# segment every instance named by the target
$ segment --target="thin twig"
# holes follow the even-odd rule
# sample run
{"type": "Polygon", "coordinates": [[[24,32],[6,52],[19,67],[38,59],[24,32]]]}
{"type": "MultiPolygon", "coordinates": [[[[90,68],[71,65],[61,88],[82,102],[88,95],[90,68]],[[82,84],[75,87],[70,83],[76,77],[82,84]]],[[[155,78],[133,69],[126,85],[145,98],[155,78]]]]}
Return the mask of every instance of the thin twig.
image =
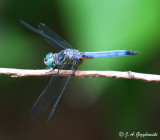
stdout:
{"type": "Polygon", "coordinates": [[[94,77],[102,77],[111,78],[115,78],[120,79],[118,78],[125,79],[134,79],[148,81],[150,82],[157,81],[157,82],[160,81],[160,75],[151,74],[147,74],[139,73],[128,71],[124,72],[116,71],[82,71],[76,70],[78,71],[64,70],[60,70],[58,73],[58,70],[56,70],[52,71],[48,69],[36,70],[21,69],[5,68],[0,68],[0,75],[10,75],[12,77],[19,77],[36,76],[69,76],[71,74],[75,77],[79,78],[94,77]]]}

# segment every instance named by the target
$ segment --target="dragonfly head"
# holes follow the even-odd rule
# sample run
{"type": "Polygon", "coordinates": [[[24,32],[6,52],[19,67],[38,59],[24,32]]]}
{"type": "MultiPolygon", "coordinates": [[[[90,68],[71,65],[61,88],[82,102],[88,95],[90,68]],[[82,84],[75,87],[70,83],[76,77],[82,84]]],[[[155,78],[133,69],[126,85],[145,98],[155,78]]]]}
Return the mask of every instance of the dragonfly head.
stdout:
{"type": "Polygon", "coordinates": [[[55,67],[55,61],[54,56],[56,56],[52,53],[48,53],[44,59],[44,63],[49,67],[51,68],[55,67]]]}

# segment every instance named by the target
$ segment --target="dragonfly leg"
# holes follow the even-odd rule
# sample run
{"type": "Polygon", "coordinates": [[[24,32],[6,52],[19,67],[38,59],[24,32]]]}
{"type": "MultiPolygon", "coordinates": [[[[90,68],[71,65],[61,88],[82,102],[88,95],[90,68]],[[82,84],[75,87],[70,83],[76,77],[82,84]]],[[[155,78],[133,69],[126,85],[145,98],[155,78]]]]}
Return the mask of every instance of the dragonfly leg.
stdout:
{"type": "Polygon", "coordinates": [[[78,65],[75,65],[75,70],[76,70],[80,67],[83,62],[83,59],[79,59],[78,65]]]}
{"type": "MultiPolygon", "coordinates": [[[[60,71],[56,72],[54,68],[49,68],[49,71],[46,72],[46,74],[50,73],[48,74],[53,74],[54,73],[55,74],[59,72],[60,71]]],[[[48,69],[47,67],[46,69],[48,69]]]]}
{"type": "Polygon", "coordinates": [[[65,66],[63,65],[59,65],[61,66],[57,66],[56,68],[58,71],[57,70],[56,74],[60,72],[59,71],[65,66]]]}
{"type": "Polygon", "coordinates": [[[54,74],[60,73],[59,72],[63,67],[63,65],[59,65],[61,66],[57,66],[53,68],[49,68],[50,71],[48,72],[45,73],[53,73],[54,71],[54,74]],[[55,70],[56,70],[56,71],[55,72],[55,70]]]}

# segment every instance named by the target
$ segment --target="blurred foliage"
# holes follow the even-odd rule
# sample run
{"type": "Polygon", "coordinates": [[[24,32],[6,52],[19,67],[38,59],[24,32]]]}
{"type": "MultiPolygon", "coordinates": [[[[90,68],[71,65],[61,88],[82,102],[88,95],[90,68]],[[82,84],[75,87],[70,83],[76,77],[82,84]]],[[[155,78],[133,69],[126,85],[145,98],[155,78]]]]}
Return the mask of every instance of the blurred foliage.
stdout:
{"type": "MultiPolygon", "coordinates": [[[[52,51],[52,49],[41,36],[37,35],[20,24],[19,20],[22,19],[31,25],[37,28],[38,22],[43,22],[50,27],[62,37],[80,51],[96,51],[119,50],[136,50],[141,52],[141,55],[127,57],[113,58],[107,58],[88,60],[84,62],[80,69],[85,70],[102,70],[133,71],[149,73],[159,73],[159,18],[160,0],[147,0],[143,1],[135,0],[87,0],[89,1],[81,0],[77,1],[71,0],[36,0],[34,1],[30,0],[26,1],[16,0],[0,0],[0,67],[7,67],[33,69],[46,68],[43,63],[43,59],[47,53],[52,51]]],[[[133,131],[144,128],[145,131],[149,131],[150,125],[146,126],[146,121],[142,119],[147,115],[156,113],[149,107],[148,102],[154,104],[154,100],[160,96],[154,91],[159,90],[159,85],[154,83],[151,84],[133,80],[120,80],[100,78],[76,79],[74,77],[64,95],[66,103],[70,106],[65,115],[61,112],[59,121],[58,117],[52,120],[59,122],[53,124],[56,131],[58,125],[57,135],[55,137],[57,140],[58,130],[64,132],[60,126],[60,120],[64,120],[69,119],[68,112],[74,108],[77,114],[90,115],[96,119],[91,120],[87,123],[87,119],[81,120],[78,116],[83,118],[82,115],[74,116],[77,118],[77,122],[71,120],[63,126],[78,124],[78,121],[85,121],[84,125],[80,125],[81,131],[84,135],[78,139],[82,139],[95,139],[99,138],[103,139],[110,137],[114,139],[120,130],[133,131]],[[86,138],[82,128],[87,126],[92,130],[86,132],[86,138]],[[89,112],[93,113],[85,113],[85,109],[89,112]],[[79,112],[76,111],[79,107],[79,112]],[[89,132],[98,132],[96,133],[92,133],[89,132]],[[92,128],[88,126],[93,126],[92,128]]],[[[13,126],[19,130],[23,126],[25,130],[21,130],[20,133],[25,135],[29,133],[25,123],[20,124],[19,118],[23,121],[27,120],[29,115],[23,120],[24,116],[28,113],[37,96],[42,92],[49,79],[44,77],[34,78],[13,79],[6,76],[0,76],[0,87],[2,92],[0,101],[4,104],[0,109],[4,110],[3,114],[8,116],[13,116],[13,112],[17,110],[17,116],[15,120],[11,120],[11,118],[6,118],[5,122],[12,122],[7,125],[11,129],[16,121],[19,125],[13,126]],[[24,113],[18,114],[20,110],[24,113]],[[11,112],[6,110],[10,108],[11,112]],[[6,109],[2,109],[5,105],[6,109]]],[[[40,128],[36,131],[40,134],[42,130],[46,133],[53,132],[48,129],[45,130],[40,128]]],[[[69,131],[71,136],[74,133],[81,135],[77,131],[70,128],[69,131]]],[[[29,124],[28,129],[32,126],[33,133],[37,124],[29,124]]],[[[32,136],[32,139],[37,138],[43,139],[42,137],[32,136]]],[[[48,138],[52,138],[52,133],[50,133],[48,138]]],[[[14,136],[18,136],[16,133],[9,136],[14,136]]],[[[6,132],[11,131],[6,127],[6,132]]],[[[0,129],[3,129],[4,122],[0,129]]],[[[4,119],[0,117],[0,122],[4,119]]],[[[44,124],[39,120],[40,124],[44,124]]]]}

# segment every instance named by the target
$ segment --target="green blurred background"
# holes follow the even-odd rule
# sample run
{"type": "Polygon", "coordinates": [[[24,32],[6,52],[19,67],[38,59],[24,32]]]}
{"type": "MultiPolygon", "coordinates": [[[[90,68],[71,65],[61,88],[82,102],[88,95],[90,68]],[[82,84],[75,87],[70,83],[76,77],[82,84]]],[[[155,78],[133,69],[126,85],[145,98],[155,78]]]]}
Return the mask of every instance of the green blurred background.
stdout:
{"type": "MultiPolygon", "coordinates": [[[[0,68],[40,69],[47,68],[43,63],[43,59],[48,52],[52,52],[52,47],[40,36],[29,30],[18,21],[22,19],[37,28],[38,22],[43,22],[50,27],[62,37],[80,51],[96,51],[119,50],[132,50],[141,51],[140,55],[127,57],[94,59],[92,60],[85,60],[80,70],[99,70],[134,71],[144,73],[160,74],[160,54],[160,47],[159,39],[160,27],[159,23],[160,19],[160,0],[154,0],[91,0],[30,0],[26,1],[18,0],[0,0],[0,68]]],[[[118,79],[93,78],[79,79],[73,78],[69,84],[54,114],[49,123],[46,123],[51,107],[36,120],[32,121],[29,117],[30,111],[34,103],[49,81],[50,77],[37,77],[15,78],[0,75],[0,139],[16,140],[19,139],[33,140],[38,139],[49,139],[60,140],[64,139],[75,140],[100,140],[107,139],[116,140],[120,139],[119,132],[139,132],[143,133],[147,132],[151,133],[160,131],[160,84],[155,82],[153,83],[143,81],[118,79]]],[[[152,139],[148,136],[147,139],[152,139]]],[[[158,140],[158,137],[153,138],[158,140]]]]}

